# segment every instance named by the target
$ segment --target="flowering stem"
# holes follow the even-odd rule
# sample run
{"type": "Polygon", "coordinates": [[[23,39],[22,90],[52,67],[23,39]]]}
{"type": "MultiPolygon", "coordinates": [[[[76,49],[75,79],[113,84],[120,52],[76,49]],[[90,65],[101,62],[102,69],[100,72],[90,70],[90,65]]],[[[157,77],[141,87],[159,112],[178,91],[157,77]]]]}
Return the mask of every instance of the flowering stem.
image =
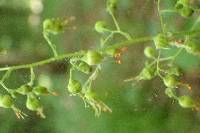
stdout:
{"type": "MultiPolygon", "coordinates": [[[[5,67],[0,68],[0,71],[5,71],[10,70],[14,71],[15,70],[28,68],[32,68],[44,65],[57,61],[73,57],[82,56],[88,51],[84,51],[82,50],[77,52],[71,53],[63,54],[40,61],[33,63],[20,65],[5,67]]],[[[115,49],[124,47],[131,46],[141,43],[147,42],[149,41],[153,41],[153,36],[144,36],[146,37],[141,37],[135,38],[121,42],[120,42],[100,49],[98,50],[103,52],[111,49],[115,49]]],[[[175,35],[190,35],[195,34],[200,32],[200,30],[194,30],[192,31],[185,31],[173,33],[171,34],[175,35]]]]}
{"type": "Polygon", "coordinates": [[[15,66],[6,67],[0,68],[0,71],[4,71],[12,69],[13,70],[23,69],[25,68],[29,68],[33,67],[32,68],[40,66],[51,63],[57,61],[72,57],[81,56],[85,54],[85,51],[79,51],[79,52],[64,54],[60,55],[56,57],[54,57],[40,61],[34,63],[28,64],[19,65],[15,66]]]}

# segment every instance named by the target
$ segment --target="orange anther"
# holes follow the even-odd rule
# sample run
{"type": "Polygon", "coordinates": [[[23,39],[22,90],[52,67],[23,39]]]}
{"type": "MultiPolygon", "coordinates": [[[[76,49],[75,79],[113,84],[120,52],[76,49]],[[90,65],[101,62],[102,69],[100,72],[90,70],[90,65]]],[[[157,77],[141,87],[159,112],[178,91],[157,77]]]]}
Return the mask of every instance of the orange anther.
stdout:
{"type": "Polygon", "coordinates": [[[121,60],[117,60],[117,64],[122,64],[122,61],[121,60]]]}
{"type": "Polygon", "coordinates": [[[189,84],[188,86],[188,90],[191,91],[192,91],[192,88],[189,84]]]}
{"type": "Polygon", "coordinates": [[[128,49],[127,47],[123,47],[122,49],[121,47],[121,52],[125,52],[129,50],[128,49]]]}

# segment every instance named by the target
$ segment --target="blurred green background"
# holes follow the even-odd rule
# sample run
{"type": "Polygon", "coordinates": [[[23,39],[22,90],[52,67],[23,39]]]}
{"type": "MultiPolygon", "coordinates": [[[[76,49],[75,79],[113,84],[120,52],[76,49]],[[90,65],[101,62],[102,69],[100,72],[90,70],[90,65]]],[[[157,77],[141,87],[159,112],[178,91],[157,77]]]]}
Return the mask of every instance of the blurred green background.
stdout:
{"type": "MultiPolygon", "coordinates": [[[[77,97],[70,97],[66,89],[68,76],[68,71],[69,65],[67,60],[53,63],[48,65],[37,68],[36,72],[37,76],[37,83],[47,86],[61,95],[58,96],[41,97],[47,118],[43,119],[38,118],[35,114],[27,111],[29,115],[25,120],[18,120],[11,110],[4,109],[0,108],[0,133],[200,133],[200,113],[187,109],[183,109],[175,102],[167,97],[164,93],[164,87],[159,79],[143,82],[135,87],[132,87],[130,83],[123,82],[124,79],[137,75],[144,65],[145,58],[142,53],[144,46],[152,43],[147,43],[128,48],[128,52],[123,56],[123,65],[117,65],[114,60],[110,60],[103,65],[103,70],[95,83],[95,89],[102,98],[113,110],[112,114],[103,113],[99,118],[94,116],[93,110],[84,107],[83,101],[77,97]]],[[[91,48],[98,47],[100,35],[93,30],[94,23],[99,20],[106,20],[112,28],[115,28],[110,17],[105,10],[106,0],[0,0],[0,50],[6,49],[8,54],[1,54],[0,63],[1,67],[19,64],[29,63],[48,58],[52,55],[50,50],[42,35],[42,21],[47,18],[57,17],[74,18],[73,27],[68,28],[64,34],[55,37],[52,41],[56,43],[60,53],[64,53],[91,48]]],[[[155,4],[154,0],[119,0],[119,4],[117,10],[116,15],[123,30],[128,32],[134,37],[149,35],[153,35],[160,31],[160,26],[155,4]]],[[[194,89],[194,95],[197,99],[200,95],[199,87],[200,85],[199,69],[200,61],[198,58],[183,52],[178,58],[177,64],[184,70],[184,79],[190,83],[194,89]]],[[[189,29],[198,14],[196,14],[190,19],[184,19],[177,15],[168,14],[165,18],[171,31],[189,29]]],[[[20,70],[13,73],[10,78],[6,83],[10,88],[15,88],[28,81],[29,70],[20,70]]],[[[171,7],[175,1],[167,1],[163,3],[163,7],[171,7]]],[[[23,110],[26,110],[24,106],[24,98],[21,98],[18,102],[23,110]]],[[[83,76],[78,73],[77,76],[83,76]]],[[[116,40],[122,39],[117,37],[116,40]]]]}

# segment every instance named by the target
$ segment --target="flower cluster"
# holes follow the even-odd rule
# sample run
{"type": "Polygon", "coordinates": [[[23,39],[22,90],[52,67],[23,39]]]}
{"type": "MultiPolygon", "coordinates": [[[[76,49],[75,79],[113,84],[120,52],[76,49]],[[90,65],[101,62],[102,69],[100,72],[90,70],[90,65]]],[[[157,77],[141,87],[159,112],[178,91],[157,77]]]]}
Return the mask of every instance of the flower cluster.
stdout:
{"type": "Polygon", "coordinates": [[[109,27],[109,25],[104,21],[100,20],[95,23],[94,28],[100,35],[100,39],[98,48],[84,51],[82,50],[74,53],[60,54],[56,49],[56,45],[51,40],[51,35],[56,35],[63,32],[69,24],[70,20],[66,19],[48,19],[43,22],[43,35],[52,51],[54,55],[50,58],[34,63],[0,68],[0,71],[4,71],[5,73],[0,81],[0,85],[6,90],[5,94],[0,94],[0,107],[12,109],[14,111],[18,118],[24,118],[25,114],[18,108],[15,102],[19,97],[24,96],[26,97],[26,108],[31,111],[33,111],[43,118],[45,117],[40,97],[44,95],[56,95],[56,93],[45,87],[34,84],[35,76],[34,69],[39,66],[69,58],[71,67],[67,86],[66,86],[68,93],[72,96],[77,96],[83,99],[86,107],[90,107],[95,110],[95,115],[98,116],[103,112],[113,112],[99,97],[93,84],[98,77],[102,69],[102,64],[109,58],[114,59],[118,65],[122,63],[121,55],[126,51],[128,46],[149,41],[153,42],[151,46],[146,46],[144,50],[144,54],[146,58],[145,65],[141,72],[136,76],[125,81],[132,81],[134,84],[142,80],[151,80],[156,77],[157,77],[161,80],[165,87],[165,94],[170,98],[176,99],[180,106],[184,108],[194,108],[199,111],[200,109],[199,102],[191,96],[192,87],[187,83],[180,80],[183,74],[180,68],[176,65],[175,61],[182,51],[184,50],[189,53],[199,56],[200,54],[200,48],[199,41],[197,36],[200,31],[197,27],[199,17],[194,23],[192,27],[187,31],[183,31],[173,32],[167,29],[163,16],[166,13],[176,13],[185,18],[189,18],[196,12],[199,10],[194,1],[186,0],[176,0],[172,9],[162,10],[160,9],[161,0],[157,0],[157,7],[162,31],[153,36],[134,38],[128,33],[122,30],[115,16],[115,11],[117,8],[117,0],[107,0],[106,6],[106,10],[113,20],[114,29],[109,27]],[[5,81],[9,78],[11,72],[20,69],[30,69],[30,82],[23,85],[15,89],[10,89],[5,85],[5,81]],[[74,77],[74,72],[79,72],[87,75],[87,79],[83,82],[81,79],[74,77]],[[123,38],[121,42],[115,44],[111,44],[114,35],[119,35],[123,38]],[[174,55],[166,56],[161,53],[171,49],[178,49],[174,55]],[[188,93],[182,94],[180,89],[186,89],[188,93]]]}

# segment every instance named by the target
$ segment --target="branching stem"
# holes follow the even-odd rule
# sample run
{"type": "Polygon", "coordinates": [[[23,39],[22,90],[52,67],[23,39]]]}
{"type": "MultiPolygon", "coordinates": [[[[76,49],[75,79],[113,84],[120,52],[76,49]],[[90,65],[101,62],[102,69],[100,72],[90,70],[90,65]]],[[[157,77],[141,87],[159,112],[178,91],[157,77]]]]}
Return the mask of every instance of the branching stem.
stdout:
{"type": "MultiPolygon", "coordinates": [[[[53,62],[58,61],[69,58],[73,57],[82,56],[88,51],[84,51],[83,50],[76,52],[72,53],[62,54],[51,58],[45,59],[41,61],[36,62],[28,64],[18,65],[14,66],[4,67],[0,68],[0,71],[5,71],[10,70],[14,71],[14,70],[30,68],[38,67],[44,65],[49,64],[53,62]]],[[[98,50],[103,52],[111,49],[115,49],[125,47],[136,45],[142,43],[143,43],[154,40],[153,39],[153,36],[144,36],[146,37],[141,37],[135,38],[111,45],[108,46],[100,49],[98,50]]],[[[173,33],[171,34],[176,35],[190,35],[195,34],[200,32],[200,30],[194,30],[192,31],[184,31],[173,33]]]]}

